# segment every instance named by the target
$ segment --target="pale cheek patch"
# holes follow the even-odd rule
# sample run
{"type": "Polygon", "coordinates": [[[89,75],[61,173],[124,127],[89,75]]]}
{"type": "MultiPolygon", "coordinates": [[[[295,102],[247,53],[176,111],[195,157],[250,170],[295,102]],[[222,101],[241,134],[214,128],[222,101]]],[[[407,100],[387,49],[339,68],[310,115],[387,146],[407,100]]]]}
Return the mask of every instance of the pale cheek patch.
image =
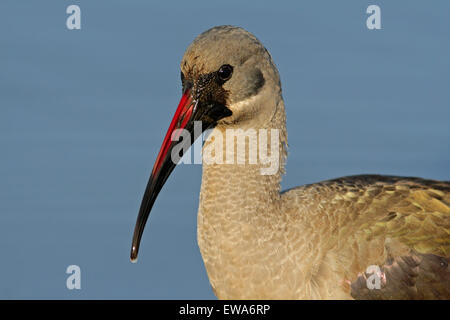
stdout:
{"type": "Polygon", "coordinates": [[[237,101],[241,101],[251,97],[257,95],[265,83],[265,80],[262,72],[257,68],[255,68],[250,70],[246,70],[245,74],[245,78],[241,78],[235,79],[235,83],[239,83],[239,87],[238,91],[233,91],[233,100],[237,101]]]}

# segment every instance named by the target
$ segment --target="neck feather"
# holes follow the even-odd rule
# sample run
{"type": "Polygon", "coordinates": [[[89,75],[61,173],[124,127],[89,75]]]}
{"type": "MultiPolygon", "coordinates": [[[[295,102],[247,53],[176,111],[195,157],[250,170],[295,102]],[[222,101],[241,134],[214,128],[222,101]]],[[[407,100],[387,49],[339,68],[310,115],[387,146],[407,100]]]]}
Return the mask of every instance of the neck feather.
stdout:
{"type": "Polygon", "coordinates": [[[221,219],[225,218],[238,223],[245,221],[251,222],[254,218],[279,213],[280,197],[280,184],[284,169],[286,155],[287,141],[284,104],[281,95],[273,102],[272,113],[264,120],[247,124],[231,125],[218,125],[211,133],[203,148],[203,171],[199,213],[204,218],[216,216],[221,219]]]}

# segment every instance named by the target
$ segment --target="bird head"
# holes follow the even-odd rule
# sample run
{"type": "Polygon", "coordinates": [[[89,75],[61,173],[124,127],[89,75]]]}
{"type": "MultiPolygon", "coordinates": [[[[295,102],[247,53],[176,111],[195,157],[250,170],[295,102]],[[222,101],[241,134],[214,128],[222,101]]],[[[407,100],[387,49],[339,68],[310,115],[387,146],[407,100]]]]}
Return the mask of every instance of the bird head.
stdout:
{"type": "Polygon", "coordinates": [[[257,127],[267,122],[274,114],[277,102],[272,100],[281,98],[281,87],[278,72],[267,50],[255,36],[241,28],[230,26],[219,26],[208,30],[197,37],[188,47],[182,59],[181,64],[182,97],[163,142],[155,163],[143,197],[135,228],[132,244],[131,255],[131,260],[136,261],[142,234],[154,202],[162,187],[177,163],[171,158],[171,150],[177,142],[177,129],[187,130],[191,134],[191,139],[179,142],[192,144],[200,133],[193,131],[195,121],[201,121],[203,131],[218,126],[229,127],[233,126],[246,127],[257,127]]]}

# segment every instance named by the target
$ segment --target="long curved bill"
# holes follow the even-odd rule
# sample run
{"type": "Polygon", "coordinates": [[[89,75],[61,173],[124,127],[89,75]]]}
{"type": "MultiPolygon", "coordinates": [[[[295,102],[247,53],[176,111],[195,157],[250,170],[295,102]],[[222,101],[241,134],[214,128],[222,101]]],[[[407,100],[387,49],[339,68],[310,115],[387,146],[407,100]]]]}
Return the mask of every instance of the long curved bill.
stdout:
{"type": "Polygon", "coordinates": [[[186,89],[183,94],[166,134],[151,173],[141,204],[134,231],[131,252],[131,261],[136,263],[140,243],[144,228],[152,207],[160,191],[170,174],[176,166],[171,157],[171,151],[173,147],[178,141],[179,132],[175,129],[183,129],[191,131],[191,145],[197,137],[193,137],[193,124],[198,102],[192,98],[191,89],[186,89]]]}

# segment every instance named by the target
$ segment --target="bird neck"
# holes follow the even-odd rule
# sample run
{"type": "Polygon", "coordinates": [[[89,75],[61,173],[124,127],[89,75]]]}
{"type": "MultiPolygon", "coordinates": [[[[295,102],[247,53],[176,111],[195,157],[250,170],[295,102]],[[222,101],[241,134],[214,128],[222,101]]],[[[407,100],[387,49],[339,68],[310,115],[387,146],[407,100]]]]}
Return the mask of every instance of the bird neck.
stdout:
{"type": "Polygon", "coordinates": [[[265,219],[269,215],[279,214],[280,198],[280,184],[286,156],[287,140],[284,105],[281,95],[275,101],[271,113],[265,121],[248,124],[239,123],[239,127],[228,124],[224,126],[218,125],[210,134],[203,148],[203,172],[200,198],[199,219],[204,223],[210,224],[216,227],[222,225],[230,230],[243,223],[254,223],[265,219]]]}
{"type": "Polygon", "coordinates": [[[259,149],[259,144],[249,143],[253,138],[245,138],[248,142],[244,156],[238,152],[239,142],[225,138],[222,144],[218,143],[221,137],[226,137],[226,128],[219,125],[211,133],[203,148],[203,173],[197,224],[198,243],[210,281],[218,298],[248,297],[234,290],[237,284],[233,279],[233,275],[247,275],[249,282],[256,283],[259,273],[254,274],[252,267],[255,263],[265,270],[263,261],[266,257],[267,248],[270,247],[270,239],[275,234],[274,230],[283,226],[284,216],[281,212],[282,203],[280,193],[280,187],[281,177],[284,171],[284,162],[286,154],[286,143],[285,112],[283,102],[281,98],[275,106],[273,113],[268,120],[259,125],[240,127],[245,132],[254,132],[257,142],[266,141],[268,152],[272,152],[278,159],[278,164],[273,172],[263,171],[271,166],[263,161],[248,163],[251,158],[249,153],[259,149]],[[226,163],[227,149],[227,142],[235,151],[234,163],[226,163]],[[209,152],[216,156],[222,154],[222,163],[209,163],[205,157],[209,152]],[[238,160],[246,160],[245,164],[237,163],[238,160]],[[262,137],[269,132],[270,137],[262,137]],[[252,259],[254,263],[248,263],[248,259],[252,259]],[[272,136],[277,139],[273,144],[272,136]]]}

